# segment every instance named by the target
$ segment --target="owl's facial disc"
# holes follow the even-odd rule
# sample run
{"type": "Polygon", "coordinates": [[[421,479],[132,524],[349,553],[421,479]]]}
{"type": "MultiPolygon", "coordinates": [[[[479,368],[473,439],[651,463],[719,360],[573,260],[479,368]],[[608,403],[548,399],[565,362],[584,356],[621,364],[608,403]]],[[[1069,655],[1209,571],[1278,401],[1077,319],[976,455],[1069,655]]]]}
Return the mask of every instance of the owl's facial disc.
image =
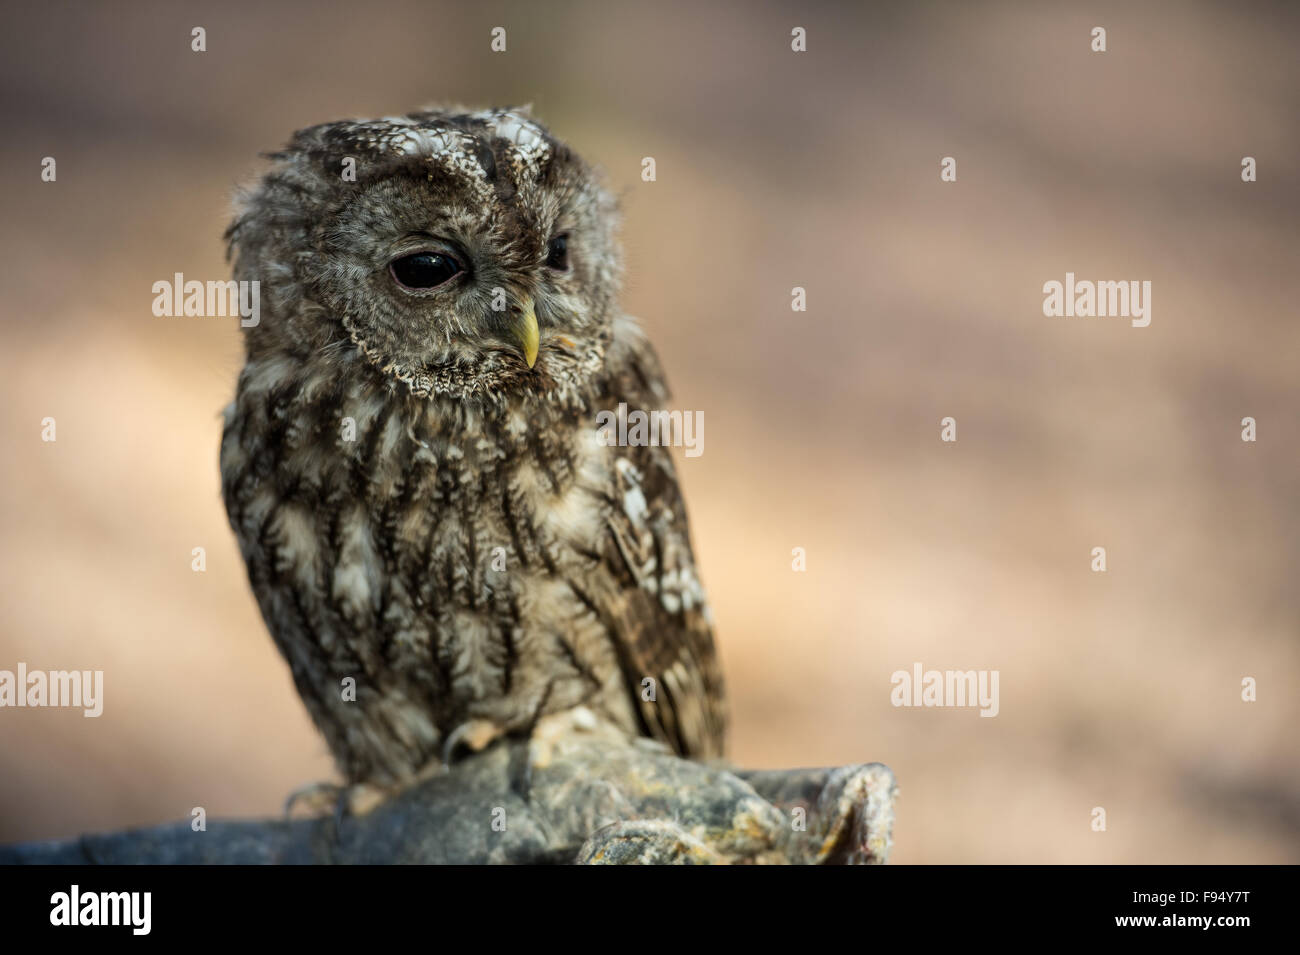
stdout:
{"type": "MultiPolygon", "coordinates": [[[[467,276],[467,270],[453,253],[422,249],[413,253],[403,253],[389,262],[388,271],[395,285],[417,302],[427,293],[432,294],[441,289],[454,293],[453,285],[459,279],[467,276]]],[[[536,365],[540,342],[540,333],[533,299],[528,294],[518,295],[511,306],[500,338],[507,344],[515,346],[529,369],[536,365]]],[[[556,243],[552,242],[548,259],[548,267],[557,258],[556,243]]],[[[565,246],[559,244],[561,255],[565,246]]]]}
{"type": "Polygon", "coordinates": [[[265,322],[258,347],[313,335],[328,363],[340,353],[329,349],[343,332],[371,367],[363,372],[404,383],[415,396],[474,400],[495,407],[520,396],[560,401],[577,400],[602,372],[618,306],[621,266],[615,202],[596,175],[578,156],[523,113],[500,111],[469,113],[433,110],[403,117],[316,126],[297,135],[255,197],[235,234],[301,235],[300,243],[271,257],[267,246],[251,243],[241,249],[244,273],[285,278],[277,301],[303,303],[290,312],[293,323],[265,322]],[[355,158],[355,178],[339,178],[339,165],[355,158]],[[293,287],[304,290],[300,301],[287,294],[293,287]]]}

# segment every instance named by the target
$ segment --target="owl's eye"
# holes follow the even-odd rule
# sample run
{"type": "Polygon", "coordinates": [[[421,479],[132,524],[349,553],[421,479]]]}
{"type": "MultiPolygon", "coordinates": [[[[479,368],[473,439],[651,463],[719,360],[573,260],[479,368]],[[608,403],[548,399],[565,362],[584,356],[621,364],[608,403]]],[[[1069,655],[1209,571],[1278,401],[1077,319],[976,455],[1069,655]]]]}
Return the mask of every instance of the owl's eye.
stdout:
{"type": "Polygon", "coordinates": [[[568,234],[561,234],[551,239],[548,245],[547,267],[562,271],[567,270],[569,266],[567,246],[568,234]]]}
{"type": "Polygon", "coordinates": [[[462,271],[461,265],[449,256],[439,253],[421,252],[394,260],[389,267],[393,276],[400,285],[413,289],[425,289],[440,286],[462,271]]]}

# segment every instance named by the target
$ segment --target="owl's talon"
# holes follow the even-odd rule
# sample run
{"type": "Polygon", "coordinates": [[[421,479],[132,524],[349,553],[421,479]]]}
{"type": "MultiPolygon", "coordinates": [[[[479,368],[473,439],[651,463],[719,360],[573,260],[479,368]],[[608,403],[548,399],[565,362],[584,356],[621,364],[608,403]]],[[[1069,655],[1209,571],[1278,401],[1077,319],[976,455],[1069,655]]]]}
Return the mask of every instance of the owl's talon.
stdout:
{"type": "Polygon", "coordinates": [[[457,748],[463,745],[473,752],[480,752],[498,738],[504,734],[505,730],[496,724],[484,719],[472,719],[459,724],[448,736],[442,750],[442,767],[448,770],[457,748]]]}
{"type": "Polygon", "coordinates": [[[602,719],[587,706],[580,705],[573,708],[541,717],[534,723],[529,746],[529,768],[544,768],[551,762],[558,747],[564,740],[583,735],[597,735],[603,738],[626,741],[626,735],[612,724],[602,719]]]}
{"type": "Polygon", "coordinates": [[[311,818],[320,817],[335,811],[342,796],[343,787],[335,783],[321,781],[303,785],[295,789],[286,797],[283,808],[283,814],[286,819],[292,818],[296,809],[303,808],[307,817],[311,818]]]}
{"type": "Polygon", "coordinates": [[[388,794],[385,790],[370,784],[341,785],[329,782],[315,782],[300,787],[292,791],[284,802],[284,818],[292,818],[295,810],[300,808],[305,809],[305,818],[322,818],[330,815],[338,825],[346,816],[365,816],[384,801],[388,794]]]}

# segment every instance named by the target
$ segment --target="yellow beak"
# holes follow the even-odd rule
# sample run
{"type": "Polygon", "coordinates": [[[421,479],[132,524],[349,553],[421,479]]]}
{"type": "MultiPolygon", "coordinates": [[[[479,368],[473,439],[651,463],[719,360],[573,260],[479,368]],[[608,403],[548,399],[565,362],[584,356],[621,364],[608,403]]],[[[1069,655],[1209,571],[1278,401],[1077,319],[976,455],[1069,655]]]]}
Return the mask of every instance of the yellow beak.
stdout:
{"type": "Polygon", "coordinates": [[[526,363],[530,369],[535,365],[539,347],[539,331],[532,299],[526,299],[512,317],[511,333],[521,347],[526,363]]]}

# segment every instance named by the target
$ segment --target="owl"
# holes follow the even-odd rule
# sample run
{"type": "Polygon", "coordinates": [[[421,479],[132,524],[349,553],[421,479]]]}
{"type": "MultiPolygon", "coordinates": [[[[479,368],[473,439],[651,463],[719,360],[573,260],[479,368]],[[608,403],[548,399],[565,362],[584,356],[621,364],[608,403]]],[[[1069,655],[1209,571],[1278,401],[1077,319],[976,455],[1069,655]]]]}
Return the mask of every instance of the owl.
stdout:
{"type": "Polygon", "coordinates": [[[296,133],[260,182],[243,194],[227,237],[236,280],[259,283],[261,314],[244,328],[245,362],[225,417],[220,459],[224,500],[260,610],[306,705],[349,783],[397,786],[503,735],[530,735],[543,720],[578,712],[632,738],[647,736],[690,758],[722,755],[725,702],[708,609],[692,553],[686,514],[669,452],[661,446],[610,446],[596,426],[602,411],[662,408],[668,393],[656,353],[634,321],[620,312],[621,259],[615,202],[593,169],[522,109],[475,112],[457,108],[315,126],[296,133]]]}

